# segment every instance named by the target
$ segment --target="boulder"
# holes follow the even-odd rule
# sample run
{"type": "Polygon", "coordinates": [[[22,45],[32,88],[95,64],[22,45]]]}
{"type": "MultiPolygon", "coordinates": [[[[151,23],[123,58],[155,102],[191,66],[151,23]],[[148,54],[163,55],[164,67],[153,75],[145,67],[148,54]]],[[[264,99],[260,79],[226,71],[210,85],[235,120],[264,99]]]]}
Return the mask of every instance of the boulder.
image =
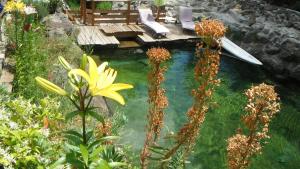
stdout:
{"type": "Polygon", "coordinates": [[[249,1],[245,0],[220,0],[216,1],[208,0],[169,0],[167,2],[169,11],[172,13],[167,15],[176,16],[178,6],[187,5],[193,6],[194,18],[212,18],[222,20],[228,28],[227,37],[263,62],[264,68],[276,77],[283,79],[295,79],[300,81],[300,12],[272,4],[271,4],[265,0],[253,0],[249,1]]]}

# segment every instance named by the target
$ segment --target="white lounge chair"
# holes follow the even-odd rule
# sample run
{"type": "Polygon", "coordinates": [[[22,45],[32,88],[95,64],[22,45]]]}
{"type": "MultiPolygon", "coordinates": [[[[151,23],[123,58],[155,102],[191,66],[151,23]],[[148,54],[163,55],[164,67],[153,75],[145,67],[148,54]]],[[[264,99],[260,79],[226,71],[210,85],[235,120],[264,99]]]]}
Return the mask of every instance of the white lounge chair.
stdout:
{"type": "Polygon", "coordinates": [[[145,25],[153,30],[156,34],[163,35],[165,36],[168,32],[169,34],[169,29],[168,29],[164,26],[157,22],[155,20],[153,16],[152,11],[151,9],[138,9],[140,17],[141,22],[145,25]]]}
{"type": "Polygon", "coordinates": [[[182,25],[182,28],[189,30],[190,30],[194,31],[195,29],[195,24],[193,20],[192,12],[192,8],[180,6],[179,9],[179,19],[182,25]]]}

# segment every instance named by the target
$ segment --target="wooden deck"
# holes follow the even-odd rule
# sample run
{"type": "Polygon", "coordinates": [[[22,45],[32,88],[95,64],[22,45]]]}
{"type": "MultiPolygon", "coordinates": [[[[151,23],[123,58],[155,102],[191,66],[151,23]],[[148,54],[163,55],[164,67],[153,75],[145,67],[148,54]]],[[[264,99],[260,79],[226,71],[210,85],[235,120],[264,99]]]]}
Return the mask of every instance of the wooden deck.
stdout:
{"type": "Polygon", "coordinates": [[[79,29],[79,33],[77,37],[77,41],[79,45],[99,45],[103,46],[110,45],[119,45],[120,43],[115,36],[109,36],[105,35],[100,31],[100,27],[98,26],[80,26],[79,29]]]}
{"type": "Polygon", "coordinates": [[[120,37],[124,36],[131,37],[136,37],[138,35],[142,35],[145,31],[137,25],[118,24],[117,24],[109,24],[105,25],[100,25],[100,30],[102,30],[103,31],[105,35],[112,36],[120,37]]]}
{"type": "Polygon", "coordinates": [[[134,39],[142,45],[151,45],[157,43],[163,43],[182,42],[200,39],[193,32],[183,31],[180,25],[170,24],[163,24],[171,31],[165,37],[159,38],[155,38],[153,32],[147,28],[141,25],[126,25],[120,26],[120,24],[103,24],[96,26],[79,26],[79,33],[77,37],[77,41],[79,45],[96,45],[105,46],[124,47],[118,39],[119,38],[124,36],[131,37],[131,40],[134,39]]]}
{"type": "MultiPolygon", "coordinates": [[[[145,44],[149,44],[159,42],[174,42],[192,40],[196,40],[200,38],[193,33],[194,32],[188,31],[183,31],[183,30],[180,25],[170,24],[162,24],[170,30],[170,33],[167,34],[166,37],[158,38],[154,38],[153,36],[153,32],[149,31],[149,30],[147,31],[142,35],[138,35],[138,39],[141,43],[145,44]]],[[[147,28],[143,28],[145,29],[147,30],[147,28]]]]}

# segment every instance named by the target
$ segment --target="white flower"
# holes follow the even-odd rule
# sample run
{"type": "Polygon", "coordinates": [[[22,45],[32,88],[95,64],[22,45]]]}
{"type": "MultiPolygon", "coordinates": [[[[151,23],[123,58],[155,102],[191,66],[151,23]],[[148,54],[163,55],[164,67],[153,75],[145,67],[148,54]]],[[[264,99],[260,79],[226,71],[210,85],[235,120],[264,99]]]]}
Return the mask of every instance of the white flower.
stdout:
{"type": "Polygon", "coordinates": [[[16,162],[16,161],[11,155],[10,153],[9,155],[8,149],[10,148],[3,149],[1,146],[0,149],[0,156],[2,156],[5,161],[7,161],[8,164],[2,164],[6,166],[4,167],[8,169],[13,168],[12,165],[12,164],[16,162]]]}
{"type": "Polygon", "coordinates": [[[42,128],[40,131],[42,135],[45,135],[43,136],[48,137],[50,133],[49,129],[48,128],[46,129],[47,128],[42,128]]]}
{"type": "Polygon", "coordinates": [[[18,124],[14,122],[10,121],[9,124],[10,128],[13,129],[18,129],[18,124]]]}

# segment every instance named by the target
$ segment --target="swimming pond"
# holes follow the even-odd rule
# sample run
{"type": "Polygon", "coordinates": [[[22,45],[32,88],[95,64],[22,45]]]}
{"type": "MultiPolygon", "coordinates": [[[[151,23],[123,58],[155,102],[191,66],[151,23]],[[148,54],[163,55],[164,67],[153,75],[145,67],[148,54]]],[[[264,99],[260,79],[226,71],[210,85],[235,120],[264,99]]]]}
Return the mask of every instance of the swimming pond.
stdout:
{"type": "MultiPolygon", "coordinates": [[[[246,104],[246,98],[243,93],[247,89],[254,85],[264,82],[275,85],[278,92],[281,98],[282,108],[280,112],[274,119],[271,126],[271,134],[272,138],[269,143],[265,147],[262,155],[256,157],[253,161],[251,168],[255,169],[284,168],[299,168],[300,164],[300,125],[297,124],[300,120],[300,91],[295,84],[281,84],[271,79],[267,73],[260,67],[248,64],[229,57],[223,56],[221,60],[221,65],[219,75],[218,75],[221,80],[221,84],[217,89],[213,97],[214,105],[207,114],[206,119],[202,127],[200,136],[187,165],[187,168],[206,169],[215,169],[226,168],[226,139],[234,134],[236,129],[241,125],[240,118],[244,113],[244,107],[246,104]]],[[[117,81],[124,82],[134,85],[134,89],[123,92],[122,93],[126,100],[126,106],[118,106],[111,102],[110,106],[125,113],[128,121],[122,134],[122,143],[130,145],[135,153],[134,159],[138,163],[140,150],[144,143],[146,119],[148,111],[147,98],[147,75],[149,68],[144,48],[144,53],[137,52],[137,50],[111,50],[99,51],[100,57],[109,62],[110,66],[118,70],[118,77],[117,81]]],[[[193,48],[187,48],[185,49],[171,49],[172,59],[167,63],[168,69],[164,85],[169,101],[169,105],[165,115],[165,126],[164,133],[175,131],[186,121],[185,113],[192,103],[191,90],[196,85],[193,81],[193,69],[195,61],[193,48]]]]}

